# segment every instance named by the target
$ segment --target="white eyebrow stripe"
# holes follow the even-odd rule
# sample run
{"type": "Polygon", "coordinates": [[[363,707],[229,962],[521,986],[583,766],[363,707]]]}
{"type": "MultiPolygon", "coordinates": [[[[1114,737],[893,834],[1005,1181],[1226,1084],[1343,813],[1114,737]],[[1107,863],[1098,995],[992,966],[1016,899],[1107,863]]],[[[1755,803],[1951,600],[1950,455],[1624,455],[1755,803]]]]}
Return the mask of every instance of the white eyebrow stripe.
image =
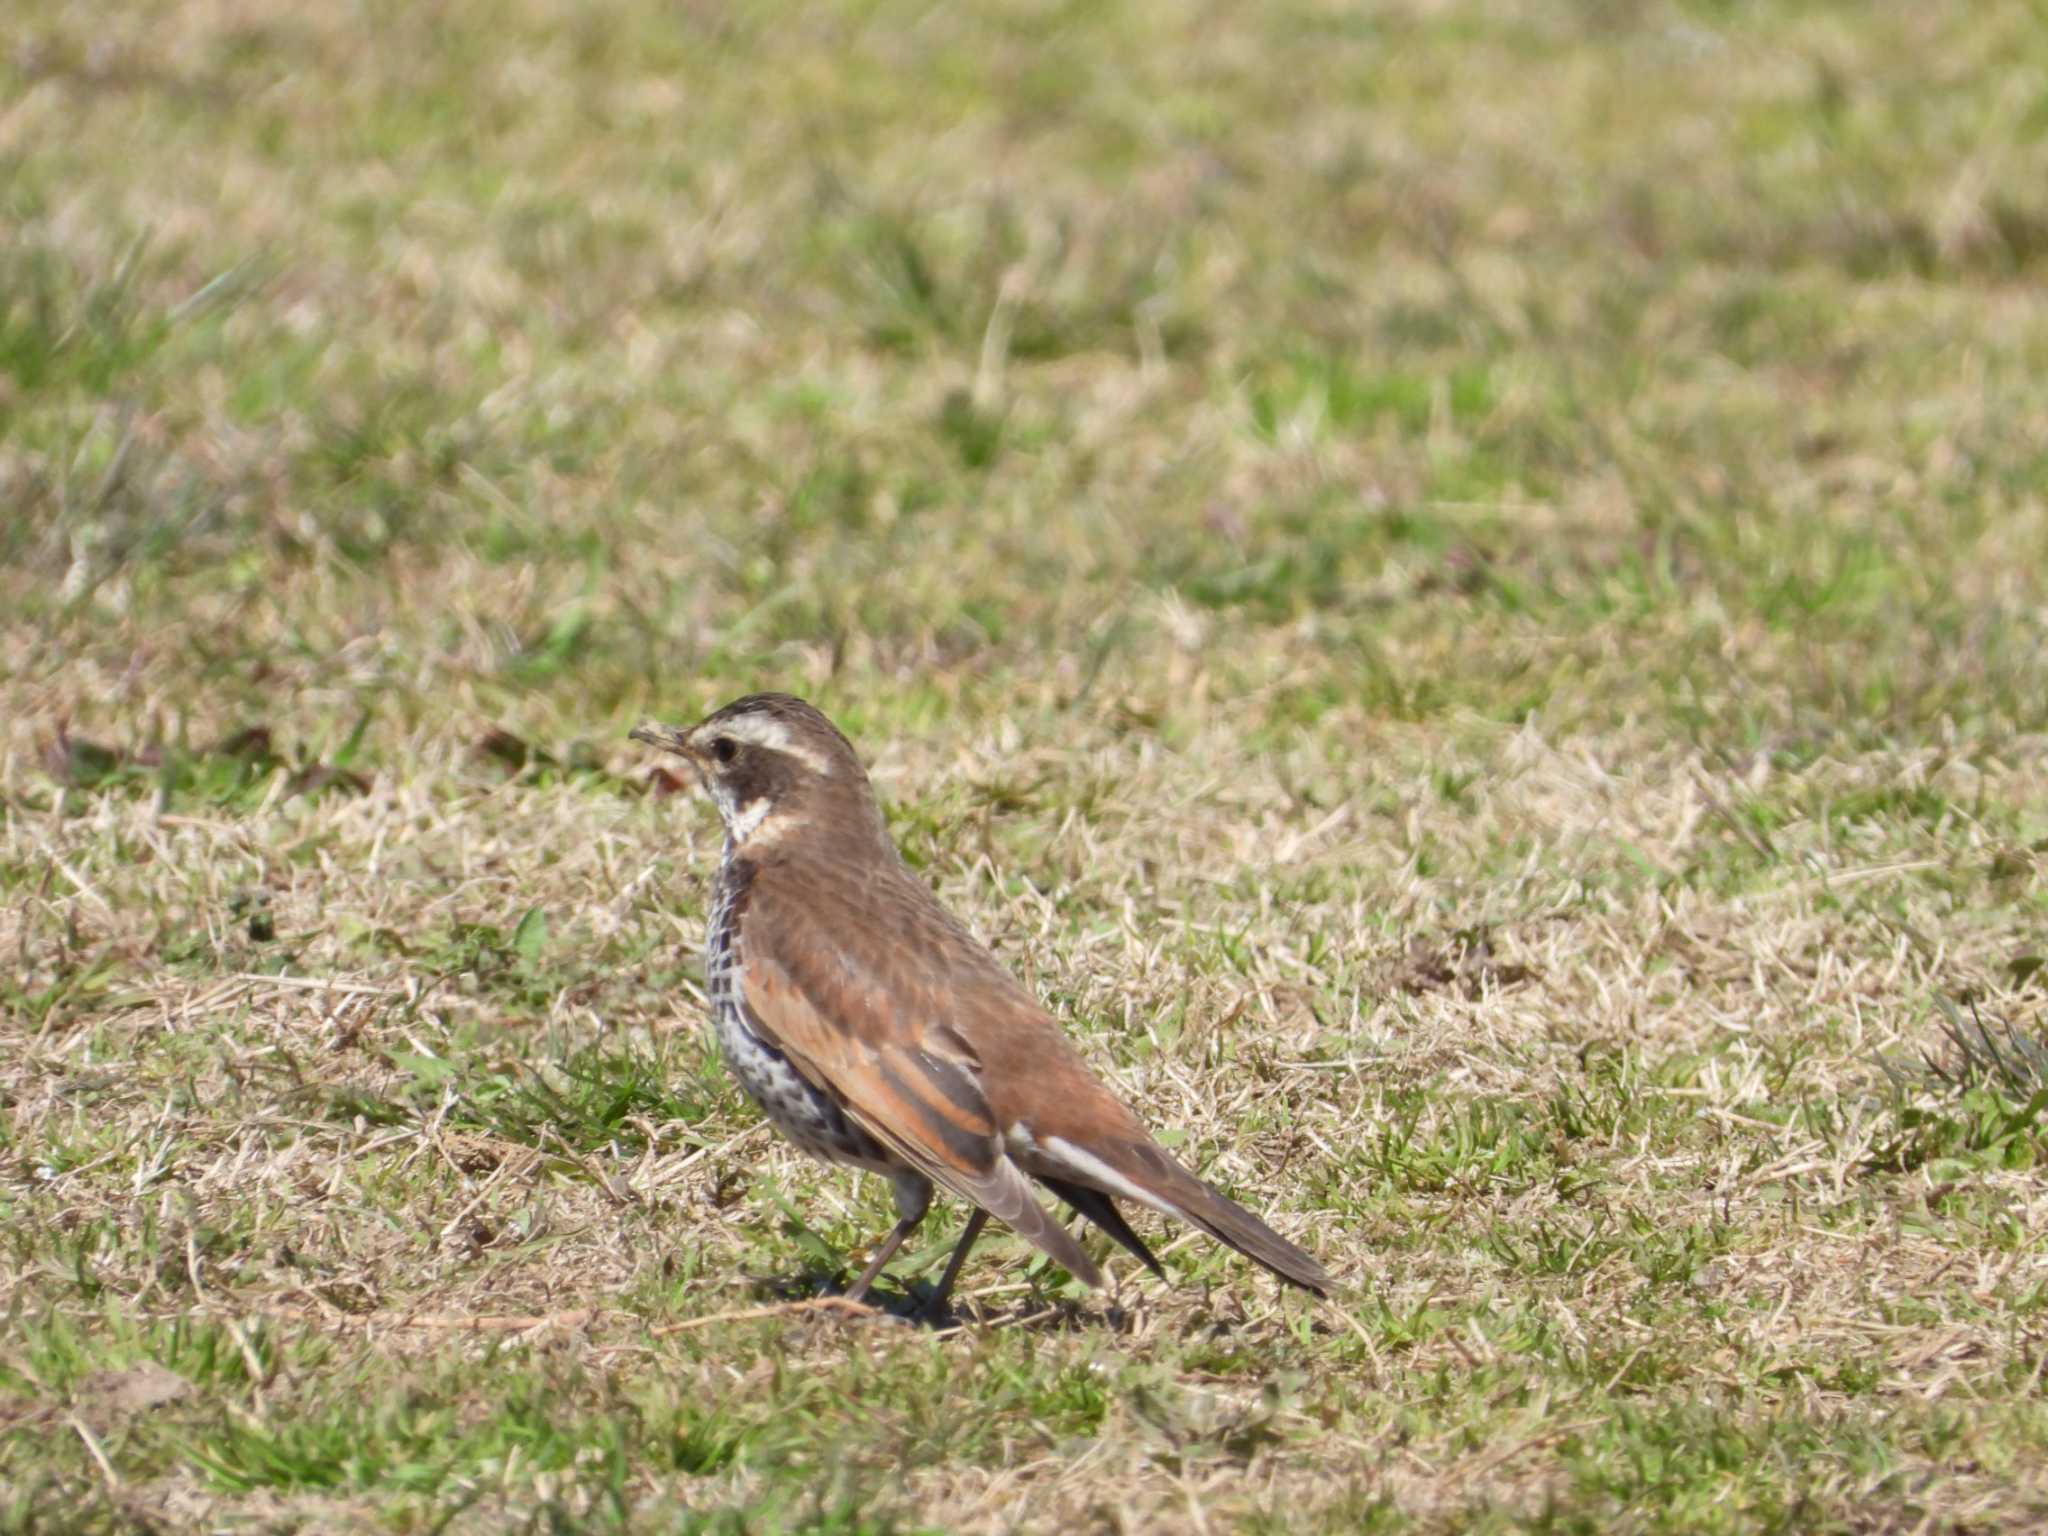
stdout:
{"type": "Polygon", "coordinates": [[[718,730],[734,739],[791,756],[822,776],[830,776],[833,768],[827,757],[798,742],[793,731],[781,721],[768,714],[742,714],[720,723],[718,730]]]}

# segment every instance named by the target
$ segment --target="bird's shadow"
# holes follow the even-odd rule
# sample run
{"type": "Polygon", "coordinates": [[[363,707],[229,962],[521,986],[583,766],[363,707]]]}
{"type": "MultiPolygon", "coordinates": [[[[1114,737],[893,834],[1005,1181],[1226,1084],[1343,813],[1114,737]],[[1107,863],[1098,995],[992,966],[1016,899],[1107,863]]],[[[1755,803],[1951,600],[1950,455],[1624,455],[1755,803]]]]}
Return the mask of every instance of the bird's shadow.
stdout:
{"type": "MultiPolygon", "coordinates": [[[[874,1320],[887,1320],[941,1334],[972,1329],[1011,1328],[1038,1333],[1075,1332],[1106,1328],[1119,1333],[1129,1331],[1133,1322],[1124,1309],[1113,1302],[1100,1309],[1035,1289],[1012,1304],[989,1306],[968,1302],[964,1306],[950,1297],[942,1307],[932,1307],[933,1284],[915,1280],[906,1288],[896,1283],[877,1283],[860,1304],[873,1310],[874,1320]]],[[[763,1300],[790,1303],[844,1296],[849,1288],[843,1271],[812,1265],[795,1275],[754,1277],[754,1293],[763,1300]]],[[[848,1320],[861,1321],[858,1314],[847,1313],[848,1320]]]]}

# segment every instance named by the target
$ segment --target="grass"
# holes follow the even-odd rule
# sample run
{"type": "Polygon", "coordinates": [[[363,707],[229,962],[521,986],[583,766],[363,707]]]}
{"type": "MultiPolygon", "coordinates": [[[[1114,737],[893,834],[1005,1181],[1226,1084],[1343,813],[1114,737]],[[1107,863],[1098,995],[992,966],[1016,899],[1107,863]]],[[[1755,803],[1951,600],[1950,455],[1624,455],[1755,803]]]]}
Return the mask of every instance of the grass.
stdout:
{"type": "MultiPolygon", "coordinates": [[[[30,0],[0,61],[0,1525],[0,1531],[2029,1531],[2048,1518],[2042,1054],[2048,881],[2048,212],[2042,33],[2027,6],[835,7],[158,7],[121,17],[30,0]],[[697,962],[716,828],[623,734],[767,686],[811,695],[863,746],[908,859],[1038,990],[1179,1153],[1318,1252],[1350,1289],[1312,1306],[1200,1239],[1147,1226],[1173,1278],[1094,1297],[1007,1238],[978,1251],[945,1332],[785,1306],[852,1272],[892,1219],[885,1189],[810,1165],[766,1136],[709,1049],[697,962]]],[[[894,1284],[930,1278],[960,1213],[945,1207],[894,1284]]]]}

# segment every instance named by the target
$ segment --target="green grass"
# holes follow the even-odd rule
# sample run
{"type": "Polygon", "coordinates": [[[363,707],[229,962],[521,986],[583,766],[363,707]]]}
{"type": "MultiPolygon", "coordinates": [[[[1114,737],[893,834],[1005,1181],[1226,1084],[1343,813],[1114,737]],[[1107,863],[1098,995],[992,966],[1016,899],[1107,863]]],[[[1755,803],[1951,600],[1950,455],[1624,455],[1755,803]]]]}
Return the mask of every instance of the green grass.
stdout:
{"type": "MultiPolygon", "coordinates": [[[[0,1527],[0,1531],[2028,1531],[2048,1517],[2042,1070],[2048,912],[2048,200],[2047,46],[2030,8],[1531,5],[699,8],[24,9],[0,66],[0,1527]],[[1094,1297],[1012,1238],[988,1239],[942,1332],[785,1306],[856,1270],[893,1215],[886,1189],[810,1165],[764,1133],[708,1045],[697,961],[716,827],[623,733],[771,686],[812,696],[863,748],[909,862],[1021,972],[1179,1154],[1321,1254],[1349,1289],[1315,1307],[1198,1238],[1156,1233],[1170,1276],[1094,1297]]],[[[892,1273],[893,1302],[932,1279],[961,1213],[944,1208],[892,1273]]]]}

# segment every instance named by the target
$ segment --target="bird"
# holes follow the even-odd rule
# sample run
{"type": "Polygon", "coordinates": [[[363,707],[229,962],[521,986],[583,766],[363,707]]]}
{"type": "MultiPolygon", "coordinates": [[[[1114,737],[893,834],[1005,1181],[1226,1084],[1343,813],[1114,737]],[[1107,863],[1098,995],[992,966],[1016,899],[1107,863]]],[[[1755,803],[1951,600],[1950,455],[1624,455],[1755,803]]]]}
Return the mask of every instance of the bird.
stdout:
{"type": "Polygon", "coordinates": [[[629,737],[686,760],[718,810],[725,836],[706,926],[705,984],[721,1054],[743,1091],[790,1142],[820,1161],[862,1169],[889,1179],[899,1219],[845,1296],[858,1303],[925,1217],[939,1186],[973,1207],[924,1313],[941,1313],[971,1249],[993,1216],[1092,1288],[1106,1284],[1100,1267],[1034,1194],[1034,1180],[1167,1281],[1163,1266],[1118,1210],[1124,1200],[1187,1222],[1299,1288],[1327,1297],[1335,1282],[1316,1259],[1180,1164],[1087,1064],[1059,1024],[902,860],[855,746],[821,711],[794,695],[766,692],[735,699],[690,728],[644,722],[629,737]]]}

